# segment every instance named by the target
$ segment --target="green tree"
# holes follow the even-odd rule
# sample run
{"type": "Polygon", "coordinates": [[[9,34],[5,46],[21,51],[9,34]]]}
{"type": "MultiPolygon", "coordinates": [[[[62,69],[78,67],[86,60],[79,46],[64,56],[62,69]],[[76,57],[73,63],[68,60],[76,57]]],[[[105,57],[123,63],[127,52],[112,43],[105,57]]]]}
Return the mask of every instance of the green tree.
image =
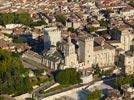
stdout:
{"type": "Polygon", "coordinates": [[[130,84],[128,85],[133,86],[134,84],[134,75],[131,75],[127,76],[117,77],[115,81],[116,85],[120,87],[123,85],[130,84]]]}
{"type": "Polygon", "coordinates": [[[7,52],[9,51],[1,50],[0,48],[0,67],[1,65],[0,70],[0,94],[9,94],[9,95],[13,94],[18,95],[31,91],[32,89],[31,83],[30,83],[27,71],[24,68],[19,57],[13,56],[12,53],[7,52]]]}
{"type": "Polygon", "coordinates": [[[102,71],[98,65],[94,66],[93,68],[94,72],[93,70],[93,76],[102,77],[102,71]]]}
{"type": "Polygon", "coordinates": [[[2,14],[0,14],[0,25],[4,26],[3,17],[2,19],[2,14]]]}
{"type": "Polygon", "coordinates": [[[69,30],[67,31],[74,32],[74,28],[73,27],[69,27],[68,29],[69,30]]]}
{"type": "Polygon", "coordinates": [[[87,32],[92,33],[90,32],[95,32],[96,30],[96,28],[91,26],[92,27],[87,28],[87,32]]]}
{"type": "Polygon", "coordinates": [[[29,13],[25,12],[21,13],[18,13],[20,14],[14,13],[0,13],[0,25],[13,24],[19,24],[17,23],[23,24],[27,26],[28,26],[32,23],[32,19],[29,13]]]}
{"type": "Polygon", "coordinates": [[[64,25],[66,25],[66,17],[63,15],[57,15],[55,16],[56,20],[57,21],[63,24],[64,25]]]}
{"type": "Polygon", "coordinates": [[[46,25],[47,24],[44,20],[40,20],[36,22],[33,22],[33,20],[30,14],[26,12],[21,12],[23,13],[0,13],[0,25],[6,26],[4,25],[9,24],[21,24],[32,27],[37,26],[46,25]]]}
{"type": "Polygon", "coordinates": [[[108,22],[106,21],[103,20],[105,19],[101,19],[99,22],[101,27],[102,26],[108,27],[108,22]]]}
{"type": "Polygon", "coordinates": [[[0,95],[0,100],[5,100],[5,98],[4,97],[0,95]]]}
{"type": "Polygon", "coordinates": [[[108,77],[112,75],[113,70],[112,69],[106,70],[101,69],[98,65],[97,65],[93,67],[93,76],[95,76],[101,78],[103,76],[108,77]]]}
{"type": "Polygon", "coordinates": [[[4,23],[4,25],[11,23],[13,23],[13,15],[10,13],[5,13],[2,15],[2,19],[4,23]]]}
{"type": "Polygon", "coordinates": [[[55,80],[61,84],[62,85],[71,85],[79,83],[83,82],[82,81],[80,78],[80,76],[79,72],[75,71],[77,70],[73,68],[68,68],[64,70],[59,72],[55,75],[55,80]]]}
{"type": "Polygon", "coordinates": [[[31,22],[32,24],[32,19],[29,13],[24,12],[19,14],[18,13],[18,17],[19,23],[23,24],[27,26],[30,26],[31,22]]]}
{"type": "Polygon", "coordinates": [[[100,90],[96,90],[92,92],[91,92],[87,98],[87,100],[100,100],[101,96],[101,94],[102,94],[100,90]]]}
{"type": "Polygon", "coordinates": [[[42,73],[45,71],[43,70],[34,70],[34,74],[37,76],[42,76],[42,73]]]}
{"type": "Polygon", "coordinates": [[[128,4],[133,7],[134,7],[134,1],[130,1],[128,4]]]}
{"type": "Polygon", "coordinates": [[[12,24],[16,22],[16,20],[17,14],[15,13],[0,13],[0,25],[12,24]]]}
{"type": "Polygon", "coordinates": [[[102,75],[103,75],[107,77],[111,76],[113,71],[114,70],[105,70],[107,71],[102,70],[102,75]]]}
{"type": "Polygon", "coordinates": [[[43,20],[39,20],[35,22],[32,22],[30,25],[30,27],[40,26],[43,25],[47,25],[47,23],[43,20]]]}

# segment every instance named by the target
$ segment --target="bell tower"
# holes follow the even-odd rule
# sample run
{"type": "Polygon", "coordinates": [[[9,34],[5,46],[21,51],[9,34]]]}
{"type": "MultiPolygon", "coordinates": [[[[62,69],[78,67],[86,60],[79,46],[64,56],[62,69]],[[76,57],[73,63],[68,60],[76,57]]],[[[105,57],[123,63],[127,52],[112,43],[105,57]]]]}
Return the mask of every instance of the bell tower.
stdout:
{"type": "Polygon", "coordinates": [[[65,49],[64,54],[65,52],[64,56],[65,54],[65,65],[67,66],[74,67],[78,64],[77,55],[75,51],[75,46],[71,41],[71,37],[69,32],[68,42],[69,43],[65,44],[65,49]]]}

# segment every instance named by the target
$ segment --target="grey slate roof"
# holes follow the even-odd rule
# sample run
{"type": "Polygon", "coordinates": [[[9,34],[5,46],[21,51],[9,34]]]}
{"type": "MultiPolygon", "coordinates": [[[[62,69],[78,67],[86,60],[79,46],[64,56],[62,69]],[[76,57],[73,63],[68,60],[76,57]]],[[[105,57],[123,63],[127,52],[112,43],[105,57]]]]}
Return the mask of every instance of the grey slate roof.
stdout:
{"type": "Polygon", "coordinates": [[[47,59],[54,62],[57,62],[61,60],[64,60],[63,55],[58,51],[57,51],[55,47],[52,47],[51,49],[44,52],[43,55],[44,59],[47,59]]]}

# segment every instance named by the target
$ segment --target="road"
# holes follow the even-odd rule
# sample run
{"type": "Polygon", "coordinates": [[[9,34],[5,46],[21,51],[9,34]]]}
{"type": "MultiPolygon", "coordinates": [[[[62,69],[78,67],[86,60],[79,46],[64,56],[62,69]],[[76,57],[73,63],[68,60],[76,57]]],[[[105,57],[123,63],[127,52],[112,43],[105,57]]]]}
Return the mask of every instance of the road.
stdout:
{"type": "Polygon", "coordinates": [[[31,93],[33,98],[37,98],[41,96],[42,95],[38,93],[42,90],[44,90],[50,87],[55,84],[55,81],[51,81],[46,83],[45,83],[32,91],[31,93]]]}
{"type": "MultiPolygon", "coordinates": [[[[32,93],[34,97],[34,98],[38,99],[41,98],[39,99],[43,98],[43,99],[47,97],[48,99],[50,95],[51,96],[55,96],[57,94],[62,93],[67,91],[71,91],[72,89],[77,88],[77,90],[75,94],[74,92],[75,97],[77,93],[78,95],[78,91],[79,92],[83,93],[80,95],[86,95],[87,94],[87,90],[90,90],[88,89],[96,86],[100,86],[100,88],[108,88],[106,87],[110,88],[110,86],[104,82],[108,82],[108,83],[114,80],[116,77],[112,78],[103,80],[95,80],[91,82],[77,86],[75,86],[72,88],[68,89],[64,89],[64,91],[60,90],[60,92],[58,91],[59,92],[55,91],[51,92],[50,94],[46,95],[39,93],[39,91],[44,90],[50,87],[51,86],[53,85],[49,83],[42,85],[44,86],[41,86],[33,91],[32,93]],[[101,85],[102,83],[102,87],[101,85]]],[[[73,98],[73,95],[72,96],[73,98]]]]}

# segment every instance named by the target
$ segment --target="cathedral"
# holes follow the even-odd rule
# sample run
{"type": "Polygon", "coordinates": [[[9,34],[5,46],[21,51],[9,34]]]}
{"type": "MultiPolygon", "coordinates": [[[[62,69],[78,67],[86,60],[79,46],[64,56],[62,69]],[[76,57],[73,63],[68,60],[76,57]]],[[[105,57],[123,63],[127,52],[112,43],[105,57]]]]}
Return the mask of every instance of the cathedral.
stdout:
{"type": "Polygon", "coordinates": [[[72,43],[70,34],[66,41],[61,42],[58,46],[54,47],[52,47],[48,50],[45,51],[43,55],[44,57],[43,63],[48,67],[55,70],[69,68],[75,68],[80,70],[92,68],[93,65],[97,65],[103,68],[106,68],[110,66],[114,66],[115,60],[115,49],[113,46],[106,42],[104,38],[102,37],[95,37],[90,34],[86,34],[83,36],[79,36],[77,42],[78,48],[76,48],[76,44],[72,43]]]}

